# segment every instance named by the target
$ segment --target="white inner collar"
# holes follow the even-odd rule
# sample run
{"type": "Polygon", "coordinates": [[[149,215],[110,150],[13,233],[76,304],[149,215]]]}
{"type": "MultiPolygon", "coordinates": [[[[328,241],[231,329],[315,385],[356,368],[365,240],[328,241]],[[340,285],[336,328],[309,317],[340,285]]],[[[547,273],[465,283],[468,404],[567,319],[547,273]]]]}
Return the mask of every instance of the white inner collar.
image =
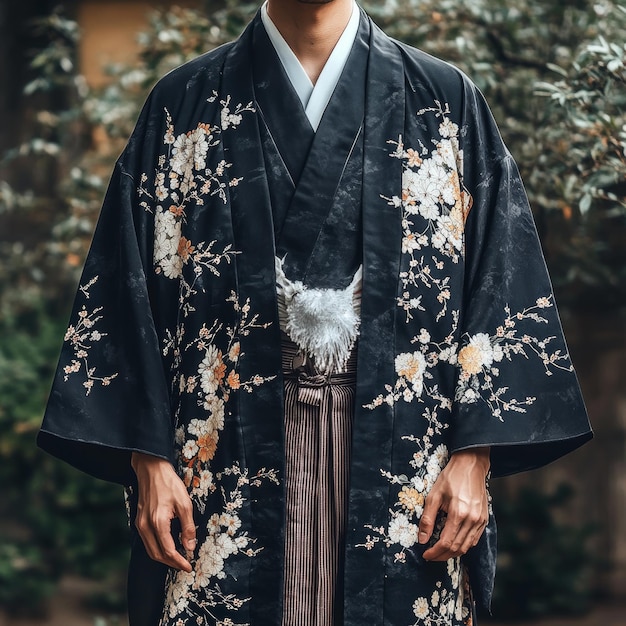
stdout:
{"type": "Polygon", "coordinates": [[[297,57],[272,21],[267,11],[267,0],[262,4],[261,13],[262,22],[282,64],[300,100],[313,129],[317,130],[322,117],[338,82],[347,60],[358,31],[360,16],[360,11],[354,1],[350,19],[324,67],[315,85],[311,81],[297,57]]]}

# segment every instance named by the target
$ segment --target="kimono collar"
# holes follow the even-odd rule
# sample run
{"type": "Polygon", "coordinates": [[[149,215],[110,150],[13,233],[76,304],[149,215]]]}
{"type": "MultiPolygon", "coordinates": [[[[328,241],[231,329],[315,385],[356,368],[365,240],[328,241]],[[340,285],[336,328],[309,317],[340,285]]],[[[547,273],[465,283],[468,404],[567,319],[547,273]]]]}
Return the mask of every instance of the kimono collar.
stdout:
{"type": "Polygon", "coordinates": [[[261,8],[261,20],[271,42],[275,49],[289,79],[299,97],[308,119],[314,130],[318,128],[320,121],[334,91],[347,60],[358,31],[360,18],[360,11],[354,2],[351,15],[348,23],[325,65],[315,85],[311,81],[294,52],[293,52],[267,13],[267,0],[261,8]]]}

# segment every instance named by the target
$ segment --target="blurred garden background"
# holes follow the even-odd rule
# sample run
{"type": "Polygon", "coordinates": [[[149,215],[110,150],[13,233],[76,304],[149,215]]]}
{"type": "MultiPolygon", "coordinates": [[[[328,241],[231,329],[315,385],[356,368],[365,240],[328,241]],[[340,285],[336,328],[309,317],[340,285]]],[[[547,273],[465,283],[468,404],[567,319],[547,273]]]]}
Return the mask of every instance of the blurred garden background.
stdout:
{"type": "MultiPolygon", "coordinates": [[[[110,626],[124,623],[124,589],[127,552],[126,521],[120,489],[82,475],[38,451],[34,444],[76,287],[109,174],[151,85],[169,69],[238,35],[259,4],[221,0],[152,1],[66,0],[0,0],[0,625],[110,626]]],[[[626,626],[626,8],[622,0],[368,0],[363,5],[389,34],[460,66],[484,91],[526,183],[566,331],[596,435],[594,442],[545,470],[494,482],[493,491],[500,528],[500,551],[494,611],[496,621],[557,619],[556,624],[576,624],[582,614],[587,626],[626,626]]]]}

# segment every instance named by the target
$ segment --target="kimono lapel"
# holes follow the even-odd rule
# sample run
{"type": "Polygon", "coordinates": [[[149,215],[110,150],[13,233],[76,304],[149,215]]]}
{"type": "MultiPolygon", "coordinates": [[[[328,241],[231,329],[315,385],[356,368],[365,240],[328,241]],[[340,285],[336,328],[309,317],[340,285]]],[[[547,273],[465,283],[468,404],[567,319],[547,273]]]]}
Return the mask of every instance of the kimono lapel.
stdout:
{"type": "Polygon", "coordinates": [[[307,117],[301,102],[289,79],[260,19],[255,23],[253,34],[253,43],[254,49],[253,64],[254,93],[257,106],[257,111],[279,154],[287,171],[293,188],[299,179],[307,159],[315,133],[307,117]]]}
{"type": "Polygon", "coordinates": [[[369,21],[363,13],[356,39],[338,84],[325,112],[314,138],[308,157],[287,212],[283,226],[276,225],[279,234],[276,246],[278,255],[286,257],[286,273],[291,280],[304,280],[313,252],[323,226],[332,207],[337,188],[362,129],[365,106],[362,84],[366,71],[368,55],[369,21]]]}
{"type": "MultiPolygon", "coordinates": [[[[268,188],[258,126],[257,117],[243,115],[235,132],[228,127],[223,132],[224,153],[232,157],[231,182],[229,190],[236,257],[237,294],[240,308],[251,307],[260,314],[239,329],[241,350],[239,362],[239,376],[242,381],[251,381],[255,393],[237,393],[245,465],[251,476],[271,468],[278,468],[279,485],[266,480],[250,499],[250,527],[254,529],[255,547],[259,552],[248,562],[249,571],[240,574],[249,577],[249,621],[253,624],[279,624],[281,620],[281,603],[276,601],[282,594],[282,559],[284,516],[283,496],[284,462],[282,386],[280,340],[275,287],[273,230],[268,188]],[[269,380],[259,387],[255,381],[259,375],[269,380]]],[[[220,93],[223,108],[222,115],[236,115],[236,106],[252,103],[254,99],[252,83],[252,29],[261,19],[258,15],[234,45],[226,59],[220,93]]]]}
{"type": "Polygon", "coordinates": [[[345,624],[384,624],[386,551],[382,541],[368,551],[356,546],[363,542],[362,528],[364,523],[375,527],[386,526],[390,501],[389,484],[380,471],[391,469],[394,407],[386,404],[371,412],[364,408],[380,381],[392,381],[394,377],[397,284],[400,262],[402,233],[400,212],[385,199],[395,196],[401,187],[402,169],[400,159],[390,159],[389,141],[403,135],[405,115],[405,89],[403,59],[397,46],[372,24],[368,70],[364,136],[363,205],[363,260],[364,270],[360,335],[358,356],[356,408],[353,434],[351,482],[345,565],[345,596],[353,601],[345,603],[345,624]],[[376,455],[376,462],[372,462],[372,454],[376,455]]]}
{"type": "Polygon", "coordinates": [[[287,211],[308,156],[315,133],[306,115],[302,104],[289,79],[260,19],[255,23],[253,34],[253,69],[254,93],[269,187],[275,239],[284,221],[287,211]]]}

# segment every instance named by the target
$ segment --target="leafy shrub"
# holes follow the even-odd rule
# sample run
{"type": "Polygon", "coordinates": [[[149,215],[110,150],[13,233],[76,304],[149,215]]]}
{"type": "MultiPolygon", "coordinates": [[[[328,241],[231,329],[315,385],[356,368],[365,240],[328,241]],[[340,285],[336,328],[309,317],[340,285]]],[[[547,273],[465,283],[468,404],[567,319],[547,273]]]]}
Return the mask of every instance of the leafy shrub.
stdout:
{"type": "Polygon", "coordinates": [[[36,449],[34,443],[65,327],[65,321],[52,320],[43,310],[34,309],[18,317],[0,321],[0,398],[0,484],[4,485],[0,498],[0,537],[0,605],[16,612],[38,612],[42,601],[51,594],[59,577],[68,572],[99,578],[124,569],[128,553],[127,525],[121,491],[119,487],[94,480],[36,449]]]}
{"type": "Polygon", "coordinates": [[[595,563],[587,543],[595,529],[589,525],[572,524],[558,521],[559,514],[572,498],[574,492],[570,486],[562,484],[552,493],[547,495],[530,488],[523,489],[513,499],[496,501],[495,509],[498,525],[498,566],[493,604],[493,614],[498,619],[514,619],[535,618],[548,615],[570,615],[579,614],[589,609],[593,590],[591,577],[595,563]]]}

